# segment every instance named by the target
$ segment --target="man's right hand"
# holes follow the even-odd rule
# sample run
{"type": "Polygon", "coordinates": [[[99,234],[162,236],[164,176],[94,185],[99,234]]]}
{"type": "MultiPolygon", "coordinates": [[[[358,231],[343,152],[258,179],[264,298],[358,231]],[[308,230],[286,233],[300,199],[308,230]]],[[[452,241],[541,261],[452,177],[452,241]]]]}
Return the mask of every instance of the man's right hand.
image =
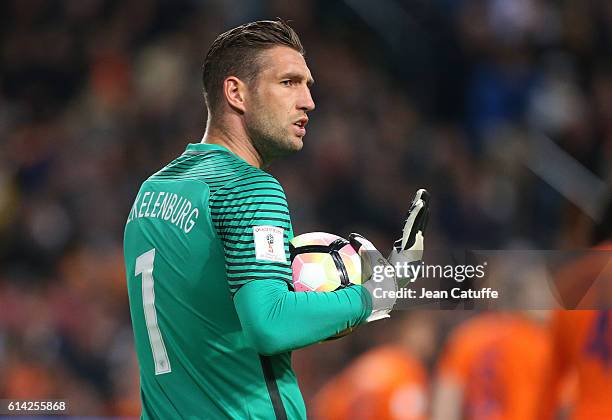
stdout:
{"type": "Polygon", "coordinates": [[[367,289],[370,294],[372,302],[372,314],[365,320],[368,322],[390,317],[390,313],[396,301],[397,285],[395,275],[395,270],[370,241],[365,238],[361,235],[356,233],[349,234],[349,241],[352,247],[357,250],[361,258],[362,264],[362,285],[367,289]]]}

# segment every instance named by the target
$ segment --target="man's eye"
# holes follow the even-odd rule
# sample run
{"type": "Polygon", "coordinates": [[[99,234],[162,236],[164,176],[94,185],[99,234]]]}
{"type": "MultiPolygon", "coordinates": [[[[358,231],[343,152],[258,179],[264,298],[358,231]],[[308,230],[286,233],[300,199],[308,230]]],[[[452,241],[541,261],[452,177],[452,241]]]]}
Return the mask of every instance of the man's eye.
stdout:
{"type": "Polygon", "coordinates": [[[290,86],[292,85],[292,81],[290,80],[285,80],[281,81],[281,84],[285,86],[290,86]]]}

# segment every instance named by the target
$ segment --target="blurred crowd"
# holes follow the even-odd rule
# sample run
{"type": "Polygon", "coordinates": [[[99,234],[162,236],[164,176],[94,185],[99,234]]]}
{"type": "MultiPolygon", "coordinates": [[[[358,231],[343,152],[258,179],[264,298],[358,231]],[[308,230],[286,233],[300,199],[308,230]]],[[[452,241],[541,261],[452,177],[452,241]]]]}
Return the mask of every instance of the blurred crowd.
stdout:
{"type": "MultiPolygon", "coordinates": [[[[280,1],[14,0],[0,2],[0,372],[0,398],[66,398],[76,415],[139,416],[138,370],[133,349],[122,255],[122,236],[126,217],[141,181],[183,151],[187,143],[200,142],[206,119],[201,83],[201,66],[208,47],[218,33],[250,20],[279,17],[289,20],[302,39],[316,84],[313,90],[315,105],[303,151],[269,168],[285,188],[296,234],[318,230],[344,235],[357,230],[384,249],[392,245],[414,190],[422,186],[432,192],[432,212],[427,239],[429,249],[467,248],[500,249],[517,246],[536,249],[569,249],[589,246],[590,219],[574,204],[534,173],[526,162],[534,136],[544,136],[603,182],[612,182],[612,3],[605,0],[476,0],[382,1],[380,8],[368,2],[331,0],[280,1]],[[389,3],[403,12],[384,16],[389,3]]],[[[458,326],[473,313],[433,311],[399,315],[384,328],[368,326],[344,339],[295,352],[295,366],[309,410],[315,410],[315,394],[352,359],[379,344],[397,342],[412,355],[420,383],[427,384],[433,376],[444,344],[458,326]]],[[[426,408],[431,398],[424,395],[419,404],[426,408]]]]}

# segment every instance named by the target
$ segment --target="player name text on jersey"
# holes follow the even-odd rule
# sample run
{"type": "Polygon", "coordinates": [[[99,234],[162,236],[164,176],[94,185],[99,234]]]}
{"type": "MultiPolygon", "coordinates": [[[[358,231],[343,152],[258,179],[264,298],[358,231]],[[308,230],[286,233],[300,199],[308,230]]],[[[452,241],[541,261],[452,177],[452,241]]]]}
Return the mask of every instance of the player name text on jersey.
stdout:
{"type": "Polygon", "coordinates": [[[175,193],[161,191],[157,192],[146,191],[138,194],[130,212],[127,222],[128,223],[137,218],[156,218],[173,224],[188,234],[194,227],[199,214],[199,209],[193,206],[191,202],[186,198],[175,193]]]}

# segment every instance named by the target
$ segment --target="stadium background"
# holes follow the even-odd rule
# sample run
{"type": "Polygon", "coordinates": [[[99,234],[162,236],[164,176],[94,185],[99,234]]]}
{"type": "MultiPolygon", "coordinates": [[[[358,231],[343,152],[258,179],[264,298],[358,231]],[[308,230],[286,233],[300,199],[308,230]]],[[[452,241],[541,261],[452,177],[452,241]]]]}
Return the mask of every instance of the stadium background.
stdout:
{"type": "MultiPolygon", "coordinates": [[[[200,70],[207,47],[218,33],[247,21],[278,16],[290,20],[302,39],[316,83],[313,93],[317,109],[313,112],[303,152],[274,164],[271,171],[285,187],[296,234],[317,230],[345,235],[358,230],[384,250],[392,245],[414,190],[426,186],[433,198],[427,246],[433,249],[472,247],[491,249],[507,248],[560,249],[588,247],[588,230],[597,210],[580,208],[580,201],[554,187],[560,180],[541,178],[525,156],[537,132],[551,141],[558,153],[571,157],[603,182],[612,180],[612,4],[606,1],[477,0],[368,1],[197,1],[13,0],[0,3],[0,394],[1,398],[66,398],[77,415],[138,415],[138,381],[122,262],[122,231],[138,186],[148,175],[182,152],[187,142],[200,142],[205,122],[200,70]]],[[[315,393],[348,362],[371,348],[397,339],[401,330],[404,346],[433,376],[442,346],[456,326],[473,313],[433,311],[397,314],[387,325],[366,326],[350,337],[295,352],[294,363],[310,410],[315,393]]]]}

